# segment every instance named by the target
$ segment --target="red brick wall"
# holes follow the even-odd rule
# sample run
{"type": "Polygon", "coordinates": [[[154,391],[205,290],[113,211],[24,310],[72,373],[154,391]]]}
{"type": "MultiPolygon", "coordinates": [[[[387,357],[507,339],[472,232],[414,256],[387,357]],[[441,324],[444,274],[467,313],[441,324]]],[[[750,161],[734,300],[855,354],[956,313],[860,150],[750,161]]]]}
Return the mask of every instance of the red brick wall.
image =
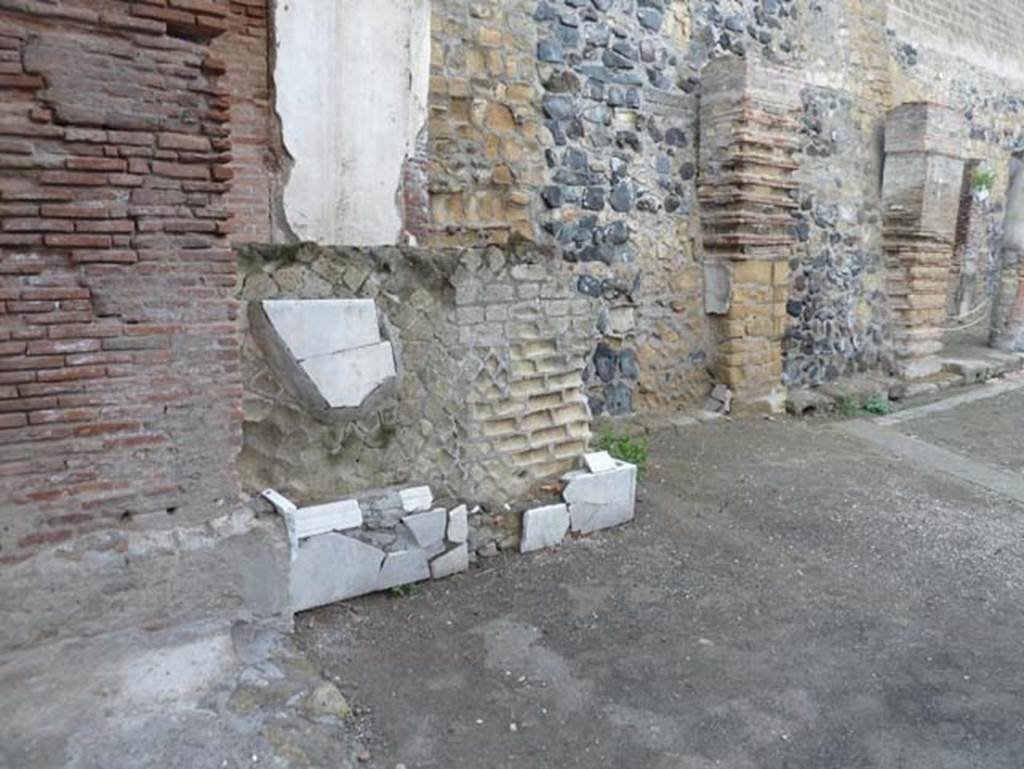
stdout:
{"type": "Polygon", "coordinates": [[[260,4],[215,2],[211,0],[0,0],[0,565],[20,562],[41,548],[97,529],[177,526],[223,514],[238,500],[234,463],[240,443],[240,386],[233,286],[237,268],[227,238],[230,167],[229,108],[222,63],[209,55],[208,40],[233,23],[239,8],[253,9],[253,27],[261,27],[260,4]]]}
{"type": "Polygon", "coordinates": [[[230,14],[227,18],[227,32],[212,42],[212,52],[226,62],[227,70],[222,83],[232,97],[232,169],[234,173],[233,187],[226,197],[227,206],[233,215],[234,232],[231,239],[236,243],[268,243],[273,242],[271,208],[272,187],[277,171],[273,139],[273,114],[269,88],[270,78],[268,71],[268,0],[230,0],[230,14]]]}

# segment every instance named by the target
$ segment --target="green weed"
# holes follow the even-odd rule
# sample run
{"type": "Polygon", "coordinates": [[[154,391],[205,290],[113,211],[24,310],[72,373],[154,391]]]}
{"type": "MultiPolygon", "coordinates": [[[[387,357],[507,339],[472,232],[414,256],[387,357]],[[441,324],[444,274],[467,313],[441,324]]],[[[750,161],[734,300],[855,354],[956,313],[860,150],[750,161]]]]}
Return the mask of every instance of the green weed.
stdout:
{"type": "Polygon", "coordinates": [[[604,428],[597,441],[597,448],[608,452],[614,458],[636,465],[640,476],[645,475],[648,459],[648,443],[646,439],[634,437],[625,432],[618,436],[611,426],[604,428]]]}

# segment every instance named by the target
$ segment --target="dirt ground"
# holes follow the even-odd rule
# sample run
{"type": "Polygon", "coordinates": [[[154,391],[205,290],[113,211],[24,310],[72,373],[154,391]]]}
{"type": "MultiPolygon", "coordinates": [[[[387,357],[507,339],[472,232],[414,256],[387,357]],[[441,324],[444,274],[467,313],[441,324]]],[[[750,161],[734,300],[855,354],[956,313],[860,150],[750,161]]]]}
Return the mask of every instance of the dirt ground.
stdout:
{"type": "Polygon", "coordinates": [[[718,421],[653,434],[649,472],[642,482],[635,523],[536,554],[485,559],[465,575],[417,587],[404,596],[379,595],[300,615],[291,639],[241,626],[228,633],[129,634],[72,642],[0,658],[0,768],[5,769],[243,769],[307,767],[397,769],[711,769],[1020,769],[1024,760],[1024,450],[1024,383],[1016,389],[977,390],[885,419],[718,421]]]}
{"type": "MultiPolygon", "coordinates": [[[[299,644],[369,714],[364,721],[375,767],[467,769],[605,767],[656,769],[1020,768],[1024,755],[1024,504],[947,473],[933,458],[896,457],[832,423],[782,420],[707,424],[657,435],[635,525],[570,543],[555,551],[488,562],[482,569],[399,598],[380,596],[307,614],[299,622],[299,644]]],[[[1020,469],[1024,431],[1024,390],[894,425],[893,429],[1005,469],[1020,469]]]]}

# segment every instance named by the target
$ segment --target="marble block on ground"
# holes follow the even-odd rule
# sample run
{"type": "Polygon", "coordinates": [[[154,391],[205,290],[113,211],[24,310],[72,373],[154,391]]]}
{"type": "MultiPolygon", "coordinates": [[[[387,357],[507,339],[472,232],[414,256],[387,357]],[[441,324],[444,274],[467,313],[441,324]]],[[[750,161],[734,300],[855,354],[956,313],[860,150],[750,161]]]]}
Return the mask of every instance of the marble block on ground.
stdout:
{"type": "Polygon", "coordinates": [[[527,510],[523,515],[522,524],[522,536],[520,544],[520,552],[524,553],[538,550],[559,544],[564,538],[570,527],[570,517],[568,508],[565,503],[527,510]]]}
{"type": "Polygon", "coordinates": [[[377,590],[385,590],[404,585],[425,580],[431,578],[431,571],[426,552],[422,550],[416,549],[391,553],[387,555],[380,570],[377,590]]]}
{"type": "Polygon", "coordinates": [[[449,542],[456,543],[461,543],[466,541],[468,537],[468,510],[466,505],[461,505],[448,512],[447,538],[449,542]]]}
{"type": "Polygon", "coordinates": [[[341,534],[327,533],[306,539],[299,544],[297,555],[292,563],[290,584],[293,610],[297,612],[379,590],[381,568],[386,554],[381,550],[341,534]]]}
{"type": "Polygon", "coordinates": [[[591,473],[595,473],[613,469],[615,468],[615,461],[607,451],[595,452],[584,454],[584,464],[591,473]]]}
{"type": "Polygon", "coordinates": [[[631,464],[615,460],[615,468],[596,473],[576,472],[564,476],[567,484],[562,496],[568,505],[572,531],[584,534],[626,523],[634,518],[637,468],[631,464]]]}
{"type": "Polygon", "coordinates": [[[401,520],[411,533],[416,543],[423,548],[431,548],[444,541],[447,523],[447,511],[443,508],[405,516],[401,520]]]}
{"type": "Polygon", "coordinates": [[[469,566],[468,543],[463,543],[430,561],[431,576],[435,579],[441,579],[467,570],[469,566]]]}
{"type": "Polygon", "coordinates": [[[430,510],[433,504],[433,496],[429,486],[419,486],[400,490],[398,493],[402,506],[405,511],[410,513],[430,510]]]}
{"type": "Polygon", "coordinates": [[[360,527],[363,522],[363,515],[357,500],[348,499],[321,505],[300,508],[294,512],[294,519],[296,530],[296,536],[301,539],[332,531],[340,531],[360,527]]]}

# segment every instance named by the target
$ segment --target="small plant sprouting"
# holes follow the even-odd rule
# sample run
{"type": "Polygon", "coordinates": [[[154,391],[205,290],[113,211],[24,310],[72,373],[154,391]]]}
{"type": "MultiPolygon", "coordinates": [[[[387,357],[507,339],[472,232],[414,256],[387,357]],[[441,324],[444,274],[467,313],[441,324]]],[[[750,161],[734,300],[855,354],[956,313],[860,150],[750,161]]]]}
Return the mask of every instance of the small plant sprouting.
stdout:
{"type": "Polygon", "coordinates": [[[887,398],[883,395],[876,393],[870,396],[864,403],[863,410],[871,414],[881,416],[888,415],[891,411],[891,405],[887,398]]]}
{"type": "Polygon", "coordinates": [[[614,458],[636,465],[640,477],[645,474],[648,457],[648,442],[643,438],[636,438],[626,433],[617,436],[613,428],[609,426],[602,431],[597,441],[597,448],[606,451],[614,458]]]}
{"type": "Polygon", "coordinates": [[[857,416],[860,410],[860,406],[855,398],[847,396],[844,396],[838,399],[837,409],[841,416],[848,418],[852,418],[857,416]]]}
{"type": "Polygon", "coordinates": [[[880,416],[888,415],[891,411],[891,405],[885,394],[875,393],[862,402],[853,396],[842,396],[837,403],[837,411],[845,418],[853,418],[862,413],[867,413],[880,416]]]}
{"type": "Polygon", "coordinates": [[[972,191],[977,193],[986,192],[992,189],[995,183],[995,173],[989,169],[979,167],[972,172],[970,180],[972,191]]]}
{"type": "Polygon", "coordinates": [[[415,583],[409,583],[393,587],[389,591],[389,593],[392,598],[401,598],[409,596],[413,594],[416,588],[415,583]]]}

